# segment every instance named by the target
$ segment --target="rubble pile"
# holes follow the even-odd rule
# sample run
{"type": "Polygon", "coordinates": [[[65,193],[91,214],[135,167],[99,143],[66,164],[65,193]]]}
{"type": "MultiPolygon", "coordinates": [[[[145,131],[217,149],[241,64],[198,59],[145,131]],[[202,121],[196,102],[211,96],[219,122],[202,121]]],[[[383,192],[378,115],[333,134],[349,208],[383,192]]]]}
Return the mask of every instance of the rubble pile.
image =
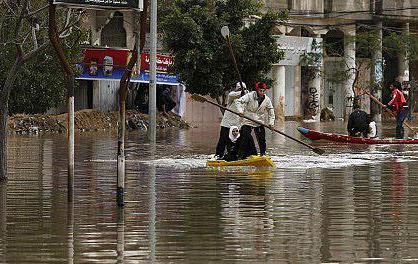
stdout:
{"type": "Polygon", "coordinates": [[[61,120],[57,118],[53,118],[52,116],[48,115],[30,115],[18,114],[9,117],[8,122],[9,133],[10,132],[18,134],[37,134],[41,132],[56,132],[61,133],[66,131],[66,127],[65,120],[61,120]]]}
{"type": "MultiPolygon", "coordinates": [[[[9,132],[16,134],[35,134],[47,132],[60,133],[66,132],[67,128],[67,114],[55,115],[33,115],[17,114],[9,117],[8,124],[9,132]]],[[[117,129],[117,124],[119,113],[117,112],[103,112],[89,109],[87,110],[82,110],[75,113],[75,128],[81,132],[86,131],[111,130],[117,129]]],[[[126,127],[130,130],[137,130],[146,131],[148,128],[149,119],[148,115],[130,109],[126,114],[126,127]]],[[[178,116],[170,112],[167,116],[160,114],[157,115],[157,128],[166,128],[170,127],[183,129],[184,128],[189,128],[189,125],[178,116]]]]}

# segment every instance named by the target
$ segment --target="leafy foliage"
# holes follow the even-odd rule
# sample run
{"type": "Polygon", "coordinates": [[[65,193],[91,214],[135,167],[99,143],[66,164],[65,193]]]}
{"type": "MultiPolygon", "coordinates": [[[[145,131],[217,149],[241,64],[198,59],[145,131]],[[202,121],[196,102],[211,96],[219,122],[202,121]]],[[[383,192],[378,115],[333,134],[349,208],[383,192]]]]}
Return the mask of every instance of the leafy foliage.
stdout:
{"type": "MultiPolygon", "coordinates": [[[[10,113],[26,113],[30,114],[46,112],[49,108],[57,107],[65,103],[66,97],[66,89],[64,76],[60,64],[52,47],[50,47],[44,52],[40,53],[30,61],[24,65],[21,71],[19,72],[10,95],[9,106],[10,113]]],[[[79,38],[74,36],[62,42],[67,49],[66,54],[69,61],[80,61],[79,55],[81,50],[78,44],[74,45],[69,45],[70,39],[75,38],[77,42],[79,38]]]]}
{"type": "Polygon", "coordinates": [[[285,19],[285,14],[278,14],[269,12],[253,23],[248,26],[244,26],[244,19],[252,14],[256,14],[261,6],[259,1],[252,0],[176,0],[163,9],[162,21],[161,25],[164,32],[164,40],[168,49],[175,57],[173,70],[177,73],[189,92],[215,97],[222,96],[233,85],[238,81],[238,77],[234,69],[227,43],[220,33],[221,26],[227,25],[231,33],[230,37],[236,59],[243,81],[247,83],[247,87],[262,79],[266,80],[265,75],[271,68],[272,64],[279,61],[283,55],[279,50],[276,41],[271,35],[273,28],[285,19]]]}
{"type": "Polygon", "coordinates": [[[323,54],[321,51],[321,44],[317,43],[316,39],[313,39],[311,46],[311,52],[306,52],[300,55],[300,64],[304,66],[309,66],[307,67],[306,68],[306,76],[307,80],[312,80],[317,77],[320,73],[321,65],[322,67],[323,54]]]}
{"type": "MultiPolygon", "coordinates": [[[[8,102],[10,113],[42,113],[53,107],[59,106],[64,101],[66,90],[63,73],[52,47],[48,46],[47,48],[40,51],[22,66],[13,85],[8,102]]],[[[35,22],[40,26],[36,33],[36,41],[39,46],[49,42],[48,33],[48,13],[46,9],[27,19],[21,20],[21,30],[16,38],[15,31],[20,18],[13,9],[13,3],[18,8],[22,8],[18,3],[14,3],[10,1],[1,2],[0,19],[0,64],[4,70],[0,71],[0,85],[5,83],[8,73],[8,69],[10,69],[18,56],[18,49],[16,49],[16,42],[20,45],[24,54],[36,48],[33,39],[31,32],[32,27],[35,22]]],[[[78,57],[81,51],[79,44],[87,38],[87,31],[77,27],[72,27],[71,31],[67,32],[67,37],[61,41],[69,61],[79,61],[78,57]]],[[[41,0],[28,1],[28,6],[35,10],[47,5],[49,1],[41,0]]],[[[66,9],[57,12],[57,23],[61,25],[65,23],[66,13],[66,9]]]]}
{"type": "Polygon", "coordinates": [[[65,86],[62,77],[62,75],[59,70],[59,66],[54,57],[49,54],[44,53],[38,55],[31,61],[26,64],[19,73],[10,96],[9,107],[10,113],[40,113],[45,112],[48,108],[57,106],[64,100],[65,86]]]}

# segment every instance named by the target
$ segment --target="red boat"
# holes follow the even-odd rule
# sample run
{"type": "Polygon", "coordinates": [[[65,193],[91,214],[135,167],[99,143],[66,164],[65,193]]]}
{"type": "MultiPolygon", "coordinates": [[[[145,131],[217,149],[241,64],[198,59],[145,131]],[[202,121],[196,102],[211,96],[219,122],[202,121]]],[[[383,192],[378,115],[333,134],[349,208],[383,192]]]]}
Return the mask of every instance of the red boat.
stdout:
{"type": "Polygon", "coordinates": [[[314,140],[325,140],[335,142],[347,143],[356,144],[418,144],[418,139],[389,139],[369,138],[355,137],[339,134],[329,133],[325,133],[301,127],[298,127],[298,131],[304,136],[309,139],[314,140]]]}

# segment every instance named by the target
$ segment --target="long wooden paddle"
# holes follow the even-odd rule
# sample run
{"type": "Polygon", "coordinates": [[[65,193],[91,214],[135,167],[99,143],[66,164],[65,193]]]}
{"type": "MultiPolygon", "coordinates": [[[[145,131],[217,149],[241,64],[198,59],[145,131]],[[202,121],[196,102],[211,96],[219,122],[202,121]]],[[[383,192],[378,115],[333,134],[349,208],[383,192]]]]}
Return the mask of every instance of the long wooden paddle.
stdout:
{"type": "Polygon", "coordinates": [[[236,73],[238,76],[240,84],[241,90],[241,95],[244,95],[244,89],[242,80],[235,57],[232,46],[230,38],[230,34],[228,26],[223,26],[221,29],[221,35],[226,39],[227,43],[230,53],[234,66],[236,73]]]}
{"type": "MultiPolygon", "coordinates": [[[[362,91],[368,95],[369,95],[369,97],[384,109],[388,112],[394,117],[396,118],[396,115],[382,103],[376,97],[372,95],[369,91],[362,89],[362,91]]],[[[415,135],[416,133],[416,131],[410,126],[408,122],[404,121],[405,126],[411,130],[415,135]]]]}
{"type": "Polygon", "coordinates": [[[325,153],[325,151],[319,148],[317,148],[313,147],[306,143],[286,134],[281,131],[274,128],[252,118],[246,116],[238,112],[232,110],[228,108],[211,101],[202,96],[196,94],[192,94],[192,99],[193,99],[200,102],[206,102],[221,108],[225,110],[233,113],[239,116],[247,119],[257,124],[265,127],[271,130],[291,139],[309,148],[319,155],[321,155],[325,153]]]}

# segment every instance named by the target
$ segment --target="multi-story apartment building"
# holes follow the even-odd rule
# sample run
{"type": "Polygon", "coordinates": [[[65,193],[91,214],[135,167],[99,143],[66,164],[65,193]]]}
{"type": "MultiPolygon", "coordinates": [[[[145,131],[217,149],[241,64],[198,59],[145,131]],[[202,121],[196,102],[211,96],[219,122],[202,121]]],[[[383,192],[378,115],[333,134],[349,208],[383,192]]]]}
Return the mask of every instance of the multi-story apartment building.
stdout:
{"type": "MultiPolygon", "coordinates": [[[[286,116],[319,117],[319,111],[325,107],[331,107],[334,111],[336,117],[343,118],[351,111],[354,93],[352,87],[356,76],[354,71],[349,69],[359,69],[359,76],[356,85],[367,89],[372,81],[382,84],[373,92],[380,98],[387,93],[387,83],[399,78],[403,81],[408,81],[417,77],[415,61],[410,61],[401,49],[397,54],[387,54],[381,42],[374,46],[372,52],[366,56],[357,49],[354,39],[362,32],[375,32],[376,38],[394,33],[414,34],[414,30],[418,15],[418,0],[264,0],[266,8],[270,8],[276,11],[285,9],[289,9],[289,20],[286,26],[278,28],[278,33],[284,36],[293,36],[301,40],[295,45],[304,46],[299,43],[308,43],[304,37],[314,37],[323,39],[320,47],[322,55],[321,73],[310,79],[306,73],[310,68],[299,64],[289,65],[285,63],[274,66],[272,73],[276,83],[273,94],[276,105],[280,97],[284,102],[284,112],[286,116]],[[343,73],[349,73],[346,77],[336,81],[331,76],[343,73]]],[[[378,107],[372,111],[376,119],[380,119],[380,113],[378,107]]],[[[363,97],[363,107],[368,108],[370,101],[363,97]]]]}

